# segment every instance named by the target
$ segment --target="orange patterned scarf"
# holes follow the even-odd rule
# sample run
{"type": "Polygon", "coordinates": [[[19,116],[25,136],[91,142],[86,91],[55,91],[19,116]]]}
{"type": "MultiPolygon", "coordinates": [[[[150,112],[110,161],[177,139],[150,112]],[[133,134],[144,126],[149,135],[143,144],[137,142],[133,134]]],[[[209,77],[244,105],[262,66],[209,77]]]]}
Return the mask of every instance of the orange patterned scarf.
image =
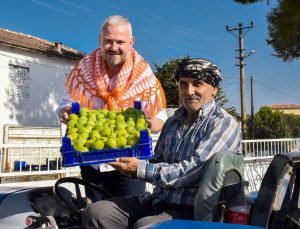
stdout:
{"type": "Polygon", "coordinates": [[[87,104],[89,108],[93,108],[92,99],[93,96],[100,97],[106,105],[105,108],[111,110],[113,109],[118,111],[120,108],[132,106],[134,101],[139,98],[141,100],[149,101],[150,109],[150,117],[152,117],[166,107],[166,101],[164,93],[160,83],[153,73],[148,63],[133,49],[131,51],[131,55],[125,62],[120,72],[117,77],[115,88],[111,91],[109,91],[109,78],[107,74],[106,65],[100,53],[100,47],[90,54],[86,55],[74,68],[69,75],[66,82],[67,93],[70,94],[72,99],[80,102],[81,106],[85,106],[87,104]],[[152,96],[155,96],[155,101],[151,101],[152,96]]]}

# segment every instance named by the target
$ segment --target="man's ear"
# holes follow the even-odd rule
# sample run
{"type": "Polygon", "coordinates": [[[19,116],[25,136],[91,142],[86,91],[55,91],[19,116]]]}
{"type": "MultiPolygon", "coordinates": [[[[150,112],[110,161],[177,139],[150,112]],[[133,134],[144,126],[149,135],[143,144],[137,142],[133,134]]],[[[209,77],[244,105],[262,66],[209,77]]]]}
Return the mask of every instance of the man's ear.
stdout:
{"type": "Polygon", "coordinates": [[[98,40],[99,47],[101,47],[101,37],[99,33],[98,40]]]}
{"type": "Polygon", "coordinates": [[[217,94],[219,89],[217,87],[213,87],[212,94],[214,98],[215,98],[217,94]]]}
{"type": "Polygon", "coordinates": [[[130,42],[131,47],[133,47],[134,41],[134,39],[135,41],[134,36],[132,36],[130,42]]]}

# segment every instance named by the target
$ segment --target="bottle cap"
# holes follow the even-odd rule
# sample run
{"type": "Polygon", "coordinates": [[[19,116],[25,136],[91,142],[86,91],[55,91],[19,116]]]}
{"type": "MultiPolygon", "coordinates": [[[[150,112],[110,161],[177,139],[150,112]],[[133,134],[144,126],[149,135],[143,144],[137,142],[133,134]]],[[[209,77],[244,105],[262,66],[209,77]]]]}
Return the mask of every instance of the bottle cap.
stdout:
{"type": "Polygon", "coordinates": [[[74,102],[73,104],[72,102],[72,113],[77,114],[79,113],[80,108],[80,104],[78,102],[74,102]]]}
{"type": "Polygon", "coordinates": [[[141,102],[139,101],[134,101],[134,108],[141,110],[141,102]]]}

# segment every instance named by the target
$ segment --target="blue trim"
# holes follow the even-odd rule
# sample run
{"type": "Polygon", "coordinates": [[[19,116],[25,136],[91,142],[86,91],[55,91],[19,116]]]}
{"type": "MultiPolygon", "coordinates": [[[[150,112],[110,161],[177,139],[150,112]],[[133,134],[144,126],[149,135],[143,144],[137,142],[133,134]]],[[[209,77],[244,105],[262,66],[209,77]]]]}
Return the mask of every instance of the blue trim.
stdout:
{"type": "Polygon", "coordinates": [[[246,225],[241,225],[224,223],[206,222],[202,221],[182,220],[171,220],[164,222],[160,223],[151,225],[143,228],[148,229],[164,229],[183,228],[203,229],[264,229],[266,228],[256,226],[246,225]]]}

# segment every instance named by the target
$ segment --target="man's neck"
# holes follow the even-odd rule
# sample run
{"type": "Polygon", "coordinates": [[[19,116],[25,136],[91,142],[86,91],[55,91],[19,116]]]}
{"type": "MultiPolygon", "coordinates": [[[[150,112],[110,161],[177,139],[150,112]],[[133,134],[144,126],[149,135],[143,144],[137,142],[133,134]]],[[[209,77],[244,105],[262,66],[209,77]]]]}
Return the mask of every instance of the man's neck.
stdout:
{"type": "Polygon", "coordinates": [[[192,125],[192,123],[196,120],[198,116],[198,112],[194,113],[190,113],[188,112],[186,117],[184,121],[184,123],[188,125],[192,125]]]}
{"type": "Polygon", "coordinates": [[[121,71],[122,65],[110,66],[107,65],[107,72],[108,76],[110,79],[114,77],[116,75],[121,71]]]}

